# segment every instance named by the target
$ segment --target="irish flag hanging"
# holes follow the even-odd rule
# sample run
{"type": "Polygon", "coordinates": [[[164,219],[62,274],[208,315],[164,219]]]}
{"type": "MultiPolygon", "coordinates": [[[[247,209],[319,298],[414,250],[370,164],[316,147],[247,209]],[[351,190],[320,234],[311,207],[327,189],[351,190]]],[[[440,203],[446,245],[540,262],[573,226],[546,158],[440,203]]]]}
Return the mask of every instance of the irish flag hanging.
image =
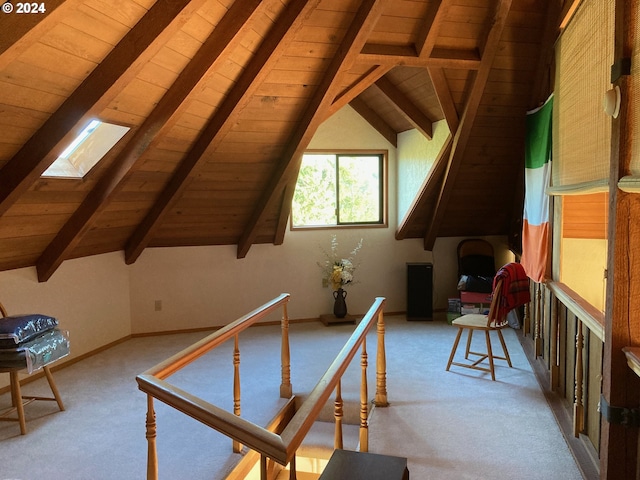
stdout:
{"type": "Polygon", "coordinates": [[[545,191],[550,182],[551,168],[551,154],[552,148],[551,131],[553,96],[550,96],[543,106],[528,112],[526,118],[525,171],[525,192],[523,222],[522,243],[523,250],[521,259],[521,263],[528,277],[537,282],[543,282],[548,271],[549,233],[549,198],[545,191]]]}

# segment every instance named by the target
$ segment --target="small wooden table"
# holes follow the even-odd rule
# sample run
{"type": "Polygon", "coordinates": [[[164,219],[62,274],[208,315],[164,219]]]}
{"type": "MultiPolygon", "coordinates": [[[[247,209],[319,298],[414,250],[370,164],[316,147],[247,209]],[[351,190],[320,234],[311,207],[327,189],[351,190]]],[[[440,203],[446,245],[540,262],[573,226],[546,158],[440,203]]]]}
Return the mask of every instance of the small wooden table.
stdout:
{"type": "Polygon", "coordinates": [[[409,480],[409,474],[406,458],[338,449],[334,451],[325,469],[318,480],[409,480]]]}
{"type": "Polygon", "coordinates": [[[332,324],[355,323],[357,319],[355,316],[347,314],[344,318],[338,318],[332,314],[324,314],[320,315],[320,319],[325,326],[328,326],[332,324]]]}

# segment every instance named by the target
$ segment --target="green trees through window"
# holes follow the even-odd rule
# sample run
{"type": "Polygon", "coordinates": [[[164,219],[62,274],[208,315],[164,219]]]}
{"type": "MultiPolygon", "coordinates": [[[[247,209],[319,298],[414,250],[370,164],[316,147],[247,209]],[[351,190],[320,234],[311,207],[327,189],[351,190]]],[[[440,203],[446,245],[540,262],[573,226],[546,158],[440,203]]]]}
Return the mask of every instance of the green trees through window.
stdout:
{"type": "Polygon", "coordinates": [[[384,220],[384,190],[383,186],[384,158],[383,154],[339,154],[307,153],[303,157],[292,205],[292,226],[297,227],[328,226],[363,224],[382,224],[384,220]]]}

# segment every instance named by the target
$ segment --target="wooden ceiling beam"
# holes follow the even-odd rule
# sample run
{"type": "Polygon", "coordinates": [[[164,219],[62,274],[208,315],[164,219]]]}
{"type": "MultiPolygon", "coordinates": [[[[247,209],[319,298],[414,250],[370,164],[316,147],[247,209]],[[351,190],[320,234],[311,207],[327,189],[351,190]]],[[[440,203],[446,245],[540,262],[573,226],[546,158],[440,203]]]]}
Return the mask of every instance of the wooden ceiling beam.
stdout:
{"type": "Polygon", "coordinates": [[[392,103],[399,112],[406,117],[411,124],[426,137],[431,140],[433,135],[432,128],[432,120],[427,117],[417,106],[386,77],[383,77],[374,84],[392,103]]]}
{"type": "Polygon", "coordinates": [[[358,56],[358,63],[365,64],[420,67],[424,68],[431,67],[437,67],[454,69],[475,70],[479,69],[481,61],[478,52],[473,49],[447,49],[434,47],[431,51],[430,57],[424,58],[418,55],[415,45],[409,46],[404,46],[373,44],[367,44],[358,56]]]}
{"type": "MultiPolygon", "coordinates": [[[[278,220],[276,227],[276,231],[274,241],[274,245],[281,245],[284,241],[288,220],[288,216],[283,215],[279,215],[278,220]]],[[[295,185],[290,183],[283,188],[281,199],[281,203],[278,211],[282,212],[286,210],[284,204],[287,200],[291,201],[295,192],[295,185]]]]}
{"type": "Polygon", "coordinates": [[[428,60],[429,66],[438,66],[442,68],[454,68],[462,66],[471,70],[476,70],[480,68],[481,56],[476,49],[459,49],[438,47],[434,47],[428,60]]]}
{"type": "Polygon", "coordinates": [[[378,57],[386,60],[382,64],[386,64],[391,63],[397,66],[396,59],[404,59],[418,61],[419,57],[415,44],[405,45],[380,44],[374,43],[366,43],[358,56],[358,61],[364,63],[370,63],[381,64],[380,62],[370,61],[378,57]]]}
{"type": "MultiPolygon", "coordinates": [[[[287,223],[281,220],[289,216],[294,188],[286,188],[295,184],[303,153],[318,127],[327,117],[328,112],[341,87],[338,81],[341,72],[346,71],[352,66],[383,11],[387,0],[362,0],[361,4],[319,85],[311,98],[300,121],[289,140],[281,161],[261,197],[239,241],[237,254],[237,258],[244,258],[257,236],[259,228],[268,213],[272,212],[284,189],[285,195],[280,212],[278,223],[281,227],[287,223]]],[[[284,237],[276,232],[276,238],[284,237]]]]}
{"type": "Polygon", "coordinates": [[[544,103],[554,89],[555,73],[553,66],[554,62],[555,50],[553,46],[557,39],[561,27],[558,25],[563,21],[561,8],[558,1],[554,1],[549,3],[546,14],[546,20],[540,44],[538,60],[537,65],[534,71],[534,81],[532,82],[531,95],[529,106],[532,108],[540,106],[544,103]]]}
{"type": "Polygon", "coordinates": [[[312,9],[316,7],[320,0],[295,0],[284,11],[282,17],[277,20],[268,35],[259,46],[253,58],[213,116],[207,124],[189,152],[181,162],[168,183],[149,212],[128,241],[125,250],[125,263],[132,264],[148,245],[159,227],[163,219],[188,186],[189,181],[202,157],[208,152],[214,151],[230,129],[246,104],[269,72],[271,68],[280,58],[282,53],[293,40],[293,34],[312,9]]]}
{"type": "Polygon", "coordinates": [[[167,40],[181,28],[191,15],[205,0],[166,0],[157,2],[123,38],[83,82],[47,120],[42,126],[0,170],[0,217],[4,214],[23,193],[34,183],[84,127],[90,116],[102,111],[140,71],[151,57],[157,53],[167,40]]]}
{"type": "Polygon", "coordinates": [[[458,128],[455,134],[445,177],[440,192],[431,224],[425,232],[424,241],[425,250],[432,250],[454,186],[455,181],[478,109],[484,90],[506,21],[513,0],[499,0],[490,23],[487,27],[487,33],[482,56],[481,66],[477,73],[458,128]]]}
{"type": "Polygon", "coordinates": [[[459,116],[446,78],[442,68],[429,68],[428,71],[437,97],[445,119],[452,135],[455,135],[459,125],[459,116]]]}
{"type": "Polygon", "coordinates": [[[85,198],[79,207],[61,229],[39,258],[36,264],[39,281],[46,281],[72,252],[91,227],[96,218],[107,208],[110,200],[132,167],[180,106],[210,68],[221,59],[224,52],[228,52],[238,34],[263,0],[251,0],[241,4],[233,4],[208,38],[203,44],[150,114],[128,142],[121,153],[85,198]]]}
{"type": "Polygon", "coordinates": [[[355,98],[348,104],[390,143],[395,147],[397,147],[397,134],[395,130],[360,98],[355,98]]]}
{"type": "Polygon", "coordinates": [[[430,57],[435,45],[438,35],[440,27],[444,21],[448,12],[451,0],[439,0],[430,5],[429,10],[425,18],[416,43],[416,48],[419,57],[425,59],[430,57]]]}
{"type": "Polygon", "coordinates": [[[377,65],[372,68],[356,82],[343,92],[336,97],[329,109],[328,116],[332,115],[356,98],[373,84],[380,78],[390,71],[394,67],[391,65],[377,65]]]}

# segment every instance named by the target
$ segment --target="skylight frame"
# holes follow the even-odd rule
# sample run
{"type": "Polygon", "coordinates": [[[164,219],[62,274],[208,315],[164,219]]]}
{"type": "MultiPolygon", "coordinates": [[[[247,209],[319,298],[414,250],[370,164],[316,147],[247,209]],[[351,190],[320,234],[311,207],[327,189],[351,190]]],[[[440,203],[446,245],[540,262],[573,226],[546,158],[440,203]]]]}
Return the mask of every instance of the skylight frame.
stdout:
{"type": "Polygon", "coordinates": [[[83,179],[128,132],[131,127],[106,122],[96,119],[92,119],[49,167],[41,176],[44,178],[83,179]]]}

